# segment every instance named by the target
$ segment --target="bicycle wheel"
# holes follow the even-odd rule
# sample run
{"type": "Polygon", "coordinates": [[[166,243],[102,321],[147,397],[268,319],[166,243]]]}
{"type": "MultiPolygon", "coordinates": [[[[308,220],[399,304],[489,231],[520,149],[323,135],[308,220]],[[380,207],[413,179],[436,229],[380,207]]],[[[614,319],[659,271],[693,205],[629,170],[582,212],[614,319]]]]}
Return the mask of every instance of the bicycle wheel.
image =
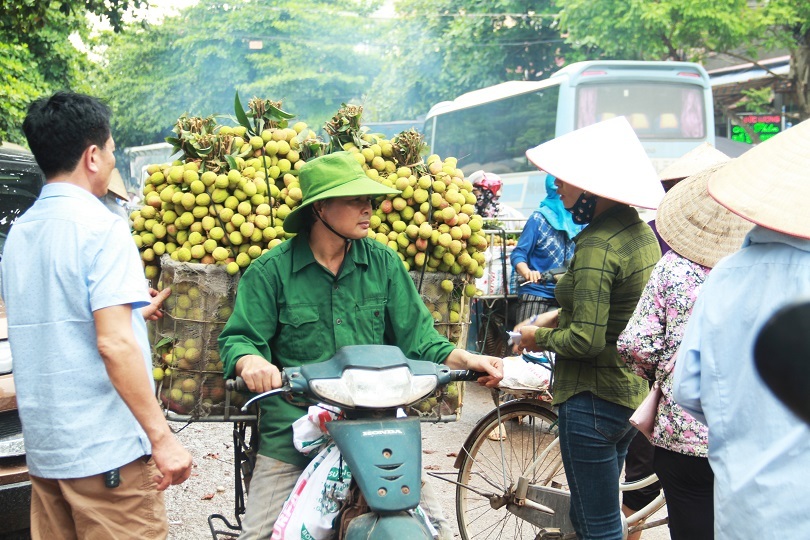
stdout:
{"type": "MultiPolygon", "coordinates": [[[[527,478],[531,484],[568,491],[568,487],[561,461],[558,443],[554,442],[557,436],[557,414],[531,399],[519,399],[500,406],[500,424],[497,409],[492,411],[477,424],[464,446],[460,457],[456,503],[457,520],[461,537],[465,540],[502,538],[535,540],[542,527],[554,526],[554,519],[546,514],[533,513],[529,522],[526,516],[527,508],[518,508],[513,503],[518,480],[522,476],[527,478]],[[492,500],[482,493],[493,494],[492,500]],[[504,439],[499,441],[499,433],[504,439]]],[[[563,501],[565,508],[557,513],[567,518],[567,497],[563,501]]]]}

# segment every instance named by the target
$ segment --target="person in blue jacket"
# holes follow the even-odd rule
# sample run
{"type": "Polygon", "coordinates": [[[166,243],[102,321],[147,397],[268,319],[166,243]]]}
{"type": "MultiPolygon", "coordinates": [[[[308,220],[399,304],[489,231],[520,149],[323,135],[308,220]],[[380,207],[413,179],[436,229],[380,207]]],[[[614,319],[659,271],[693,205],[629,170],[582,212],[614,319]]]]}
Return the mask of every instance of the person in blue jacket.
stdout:
{"type": "Polygon", "coordinates": [[[519,287],[518,295],[519,305],[515,320],[522,321],[559,307],[554,294],[555,283],[541,282],[542,273],[554,268],[563,267],[575,252],[573,238],[583,227],[573,222],[572,215],[564,206],[558,194],[553,175],[547,175],[545,180],[546,196],[538,208],[530,216],[510,257],[514,271],[526,282],[519,287]]]}

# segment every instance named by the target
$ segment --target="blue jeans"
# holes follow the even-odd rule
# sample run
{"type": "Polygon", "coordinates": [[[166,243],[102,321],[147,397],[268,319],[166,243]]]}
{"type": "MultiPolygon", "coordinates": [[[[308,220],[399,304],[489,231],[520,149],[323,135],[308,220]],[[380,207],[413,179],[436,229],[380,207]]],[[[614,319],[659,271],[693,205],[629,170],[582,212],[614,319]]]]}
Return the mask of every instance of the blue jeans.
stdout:
{"type": "Polygon", "coordinates": [[[603,400],[588,392],[573,396],[559,406],[559,431],[562,458],[571,493],[570,518],[580,540],[622,540],[621,514],[619,496],[619,479],[628,447],[636,432],[628,421],[634,409],[603,400]]]}

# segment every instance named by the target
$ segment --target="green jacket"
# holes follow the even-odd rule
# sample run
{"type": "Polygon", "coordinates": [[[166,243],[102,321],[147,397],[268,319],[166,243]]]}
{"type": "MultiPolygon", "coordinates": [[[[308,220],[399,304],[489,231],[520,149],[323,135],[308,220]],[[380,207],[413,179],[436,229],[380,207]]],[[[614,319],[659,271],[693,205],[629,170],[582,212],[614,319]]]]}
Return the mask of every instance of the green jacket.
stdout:
{"type": "MultiPolygon", "coordinates": [[[[455,347],[435,330],[433,320],[398,256],[389,248],[369,239],[354,241],[336,284],[333,274],[316,261],[308,243],[308,234],[302,233],[261,256],[249,266],[240,280],[233,313],[219,336],[220,353],[224,363],[226,377],[233,377],[235,364],[241,356],[250,354],[259,355],[281,368],[328,360],[340,347],[362,344],[389,344],[398,346],[408,358],[442,363],[455,347]]],[[[310,459],[294,449],[291,424],[306,413],[306,407],[292,405],[279,396],[264,399],[261,408],[259,453],[303,468],[310,459]]]]}
{"type": "Polygon", "coordinates": [[[597,216],[575,239],[575,251],[568,270],[556,286],[555,295],[560,305],[558,329],[539,328],[536,333],[537,344],[556,353],[553,394],[556,405],[579,393],[590,392],[605,400],[632,408],[637,408],[648,392],[647,383],[631,371],[617,353],[616,341],[632,315],[653,268],[661,256],[659,244],[650,227],[640,219],[636,210],[626,206],[616,206],[597,216]]]}

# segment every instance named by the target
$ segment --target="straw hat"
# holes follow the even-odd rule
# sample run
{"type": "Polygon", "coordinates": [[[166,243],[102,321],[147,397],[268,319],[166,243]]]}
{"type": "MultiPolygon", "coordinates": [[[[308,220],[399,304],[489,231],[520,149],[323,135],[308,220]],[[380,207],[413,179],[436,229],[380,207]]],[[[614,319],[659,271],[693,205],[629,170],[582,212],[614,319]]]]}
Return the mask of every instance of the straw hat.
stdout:
{"type": "Polygon", "coordinates": [[[708,192],[718,202],[736,214],[763,227],[793,236],[810,239],[810,212],[805,210],[810,199],[810,119],[799,124],[761,143],[734,160],[713,175],[708,181],[708,192]]]}
{"type": "Polygon", "coordinates": [[[124,183],[122,177],[117,168],[113,168],[110,176],[110,180],[108,186],[108,191],[112,193],[117,197],[128,202],[130,200],[124,183]]]}
{"type": "Polygon", "coordinates": [[[665,181],[680,180],[696,174],[715,164],[729,161],[730,159],[726,154],[714,148],[711,144],[704,142],[675,161],[659,173],[660,181],[665,181]]]}
{"type": "Polygon", "coordinates": [[[658,209],[655,224],[660,235],[672,249],[682,256],[701,265],[712,268],[722,258],[736,251],[741,247],[744,237],[751,228],[752,224],[723,207],[710,197],[707,190],[707,181],[714,173],[729,165],[725,163],[719,163],[681,181],[667,192],[658,209]]]}
{"type": "Polygon", "coordinates": [[[624,116],[612,119],[591,125],[563,135],[526,151],[526,156],[534,165],[561,180],[596,195],[623,203],[644,208],[655,209],[665,193],[656,172],[643,147],[624,116]]]}
{"type": "Polygon", "coordinates": [[[398,194],[402,192],[386,186],[368,177],[355,158],[347,152],[335,152],[314,159],[305,163],[299,174],[299,181],[303,196],[301,204],[297,207],[284,219],[283,226],[285,231],[293,233],[298,232],[303,221],[304,209],[310,207],[316,201],[337,197],[368,196],[394,194],[398,194]]]}

